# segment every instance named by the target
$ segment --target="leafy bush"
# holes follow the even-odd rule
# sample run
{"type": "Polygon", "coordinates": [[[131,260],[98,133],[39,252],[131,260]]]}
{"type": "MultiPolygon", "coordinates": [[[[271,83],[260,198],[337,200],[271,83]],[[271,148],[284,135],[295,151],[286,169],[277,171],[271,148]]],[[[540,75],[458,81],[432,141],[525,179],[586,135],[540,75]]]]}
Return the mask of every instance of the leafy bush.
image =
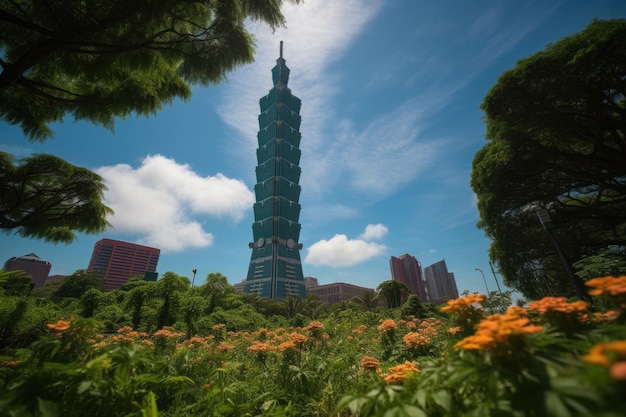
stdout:
{"type": "MultiPolygon", "coordinates": [[[[174,326],[155,330],[161,301],[148,302],[140,330],[129,327],[131,313],[116,305],[98,306],[94,319],[73,318],[53,309],[54,320],[34,344],[0,359],[0,415],[37,416],[78,416],[89,410],[90,415],[107,416],[429,416],[482,416],[529,417],[620,416],[626,407],[626,298],[626,277],[607,277],[588,281],[593,297],[603,297],[612,310],[597,310],[597,305],[552,296],[528,304],[528,308],[512,307],[501,313],[491,314],[482,306],[486,296],[477,293],[446,303],[435,317],[420,318],[405,314],[408,309],[361,311],[344,308],[333,311],[326,319],[310,321],[301,326],[290,326],[287,317],[280,315],[268,320],[249,303],[232,303],[238,307],[229,311],[217,306],[210,316],[197,316],[183,307],[174,326]],[[190,336],[189,323],[199,332],[190,336]],[[119,329],[111,329],[115,323],[125,323],[119,329]]],[[[20,300],[5,297],[0,312],[5,321],[22,313],[12,331],[26,324],[25,319],[46,310],[26,300],[26,310],[19,310],[20,300]]]]}

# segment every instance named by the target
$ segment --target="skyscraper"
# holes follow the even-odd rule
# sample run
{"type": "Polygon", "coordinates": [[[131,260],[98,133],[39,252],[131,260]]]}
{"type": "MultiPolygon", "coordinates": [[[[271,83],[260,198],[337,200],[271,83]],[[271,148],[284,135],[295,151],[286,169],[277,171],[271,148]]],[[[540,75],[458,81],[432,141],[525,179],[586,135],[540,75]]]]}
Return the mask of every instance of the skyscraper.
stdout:
{"type": "Polygon", "coordinates": [[[442,260],[425,268],[424,271],[428,296],[430,301],[436,303],[443,303],[450,299],[455,299],[459,297],[458,291],[453,273],[448,272],[445,260],[442,260]]]}
{"type": "Polygon", "coordinates": [[[147,273],[156,273],[157,266],[160,254],[160,249],[140,245],[122,241],[107,239],[102,239],[95,244],[91,259],[87,270],[100,272],[103,276],[105,280],[104,290],[108,291],[120,288],[124,284],[132,277],[139,276],[143,276],[147,273]]]}
{"type": "Polygon", "coordinates": [[[292,296],[305,297],[306,293],[300,255],[302,246],[299,242],[300,230],[299,216],[301,208],[299,201],[300,192],[299,179],[301,171],[299,164],[301,153],[299,148],[301,137],[299,130],[301,121],[300,112],[301,100],[292,94],[288,84],[290,70],[286,65],[281,40],[279,57],[272,73],[274,86],[265,97],[260,99],[260,107],[257,158],[254,213],[254,222],[252,226],[254,241],[249,244],[252,252],[244,290],[262,297],[283,299],[292,296]]]}
{"type": "Polygon", "coordinates": [[[408,286],[412,294],[417,295],[421,301],[427,302],[428,301],[421,265],[415,257],[409,254],[405,254],[399,257],[390,256],[390,266],[392,279],[402,282],[408,286]]]}

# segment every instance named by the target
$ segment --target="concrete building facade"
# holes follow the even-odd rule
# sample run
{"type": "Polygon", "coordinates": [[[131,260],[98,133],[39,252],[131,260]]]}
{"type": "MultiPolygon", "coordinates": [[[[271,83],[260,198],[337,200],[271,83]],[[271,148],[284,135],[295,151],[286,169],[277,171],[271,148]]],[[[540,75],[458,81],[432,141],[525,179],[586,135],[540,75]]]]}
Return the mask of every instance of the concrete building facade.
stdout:
{"type": "Polygon", "coordinates": [[[51,263],[40,258],[33,253],[32,253],[18,257],[12,257],[5,262],[3,268],[4,271],[13,271],[22,270],[33,279],[32,284],[36,287],[40,287],[44,286],[48,277],[51,267],[51,263]]]}
{"type": "Polygon", "coordinates": [[[327,305],[331,305],[340,302],[348,301],[357,296],[361,296],[367,292],[374,292],[374,289],[367,288],[345,283],[330,283],[332,284],[316,285],[318,286],[310,285],[307,289],[308,294],[316,294],[319,301],[327,305]]]}
{"type": "Polygon", "coordinates": [[[148,273],[156,273],[157,266],[160,254],[160,249],[117,240],[107,239],[103,239],[95,243],[93,252],[87,270],[101,273],[105,280],[104,289],[107,291],[118,289],[132,277],[139,276],[144,276],[148,273]]]}

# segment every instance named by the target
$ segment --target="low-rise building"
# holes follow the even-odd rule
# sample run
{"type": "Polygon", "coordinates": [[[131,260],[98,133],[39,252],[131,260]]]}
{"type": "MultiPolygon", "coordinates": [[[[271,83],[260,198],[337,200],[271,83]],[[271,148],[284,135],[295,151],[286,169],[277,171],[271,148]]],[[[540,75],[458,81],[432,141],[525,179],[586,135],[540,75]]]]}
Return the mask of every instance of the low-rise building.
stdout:
{"type": "Polygon", "coordinates": [[[33,253],[32,253],[18,257],[12,257],[6,261],[3,267],[3,271],[16,271],[20,270],[25,271],[26,274],[32,277],[33,281],[34,287],[42,287],[46,283],[51,267],[50,262],[43,260],[33,253]]]}

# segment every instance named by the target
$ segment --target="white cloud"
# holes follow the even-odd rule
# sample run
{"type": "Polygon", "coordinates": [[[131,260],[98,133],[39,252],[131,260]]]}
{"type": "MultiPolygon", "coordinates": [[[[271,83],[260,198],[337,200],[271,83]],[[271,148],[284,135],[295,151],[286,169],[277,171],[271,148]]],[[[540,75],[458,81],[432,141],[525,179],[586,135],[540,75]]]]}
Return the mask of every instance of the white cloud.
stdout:
{"type": "Polygon", "coordinates": [[[371,224],[367,225],[364,233],[359,237],[364,240],[368,241],[376,239],[381,239],[388,232],[388,228],[382,224],[371,224]]]}
{"type": "Polygon", "coordinates": [[[383,254],[387,249],[387,246],[369,241],[373,239],[378,239],[384,236],[388,229],[383,224],[378,224],[374,225],[370,224],[366,228],[365,232],[356,239],[348,239],[345,234],[337,234],[329,240],[321,240],[313,244],[308,250],[305,262],[317,266],[342,267],[349,267],[366,261],[372,258],[383,254]]]}
{"type": "Polygon", "coordinates": [[[163,250],[176,252],[191,247],[207,247],[213,243],[213,235],[203,229],[199,219],[203,217],[230,217],[235,221],[239,221],[254,202],[254,195],[242,181],[228,178],[219,173],[214,176],[200,177],[186,164],[180,164],[161,155],[146,156],[137,170],[126,164],[98,168],[96,172],[105,179],[108,189],[105,193],[104,202],[116,212],[109,220],[117,232],[124,232],[140,236],[141,243],[157,247],[163,250]]]}
{"type": "Polygon", "coordinates": [[[420,173],[425,171],[434,162],[437,151],[444,141],[434,142],[419,141],[424,110],[415,102],[410,104],[406,104],[395,111],[370,123],[364,130],[350,140],[351,146],[347,146],[343,149],[344,154],[345,166],[353,187],[362,191],[367,191],[381,198],[392,194],[399,188],[403,187],[420,173]]]}

